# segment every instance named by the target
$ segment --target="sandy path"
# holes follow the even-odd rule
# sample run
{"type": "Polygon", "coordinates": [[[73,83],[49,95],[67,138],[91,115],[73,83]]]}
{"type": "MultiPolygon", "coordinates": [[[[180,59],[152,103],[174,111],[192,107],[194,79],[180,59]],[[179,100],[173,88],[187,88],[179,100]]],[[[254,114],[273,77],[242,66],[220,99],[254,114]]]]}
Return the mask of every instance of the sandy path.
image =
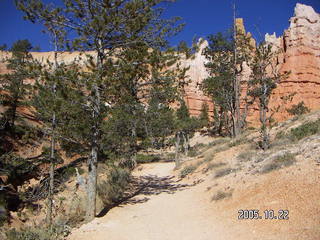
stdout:
{"type": "Polygon", "coordinates": [[[232,174],[219,180],[213,179],[210,175],[204,176],[199,169],[190,179],[179,182],[173,176],[174,163],[157,163],[144,165],[142,170],[134,173],[136,177],[143,177],[148,183],[138,195],[121,205],[110,210],[106,215],[91,222],[74,231],[68,240],[194,240],[261,240],[273,240],[277,239],[288,240],[294,239],[309,240],[320,240],[320,205],[319,200],[320,188],[318,184],[320,179],[318,166],[314,166],[314,162],[305,160],[294,166],[263,175],[245,175],[245,173],[232,174]],[[290,220],[237,220],[239,209],[260,209],[261,213],[265,209],[290,209],[290,220]],[[211,201],[212,194],[219,190],[225,190],[234,188],[232,197],[219,202],[211,201]],[[191,181],[197,176],[206,180],[196,184],[191,181]]]}
{"type": "Polygon", "coordinates": [[[104,217],[98,218],[73,232],[69,239],[72,240],[81,240],[88,239],[101,240],[105,239],[112,240],[142,240],[187,239],[221,239],[217,237],[213,238],[213,234],[222,238],[222,236],[217,223],[208,218],[208,213],[203,204],[200,192],[203,191],[201,184],[187,186],[176,181],[172,176],[173,163],[158,163],[154,164],[146,165],[141,173],[155,179],[149,186],[145,192],[137,196],[128,203],[112,209],[104,217]]]}

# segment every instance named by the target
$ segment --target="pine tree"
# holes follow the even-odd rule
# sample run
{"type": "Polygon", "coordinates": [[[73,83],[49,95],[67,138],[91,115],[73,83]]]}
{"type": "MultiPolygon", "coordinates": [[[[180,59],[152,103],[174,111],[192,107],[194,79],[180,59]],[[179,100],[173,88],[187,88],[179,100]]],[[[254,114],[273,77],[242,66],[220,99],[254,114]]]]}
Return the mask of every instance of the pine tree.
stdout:
{"type": "Polygon", "coordinates": [[[203,127],[204,127],[208,126],[210,121],[209,118],[209,112],[208,114],[209,108],[207,103],[203,103],[201,108],[201,112],[199,116],[200,125],[203,127]]]}
{"type": "Polygon", "coordinates": [[[32,48],[31,43],[26,39],[24,40],[19,40],[14,43],[13,44],[10,50],[11,56],[7,61],[7,66],[9,73],[4,74],[0,76],[0,83],[1,90],[4,94],[2,96],[2,104],[7,108],[3,116],[5,120],[7,127],[14,131],[15,124],[18,117],[17,112],[18,107],[22,106],[26,106],[28,102],[27,98],[29,86],[26,82],[26,80],[29,76],[29,64],[33,58],[29,53],[32,48]]]}
{"type": "MultiPolygon", "coordinates": [[[[171,36],[182,28],[176,25],[177,18],[166,20],[160,18],[164,10],[157,7],[163,0],[144,0],[126,1],[110,0],[106,1],[78,0],[67,0],[63,1],[64,6],[58,7],[43,4],[41,0],[17,0],[18,7],[26,13],[26,17],[32,21],[43,19],[68,31],[73,31],[76,36],[72,41],[66,42],[70,48],[80,50],[92,50],[93,54],[87,56],[86,70],[81,75],[74,84],[73,89],[79,89],[78,93],[74,94],[73,104],[65,117],[64,127],[68,140],[75,145],[81,143],[77,149],[81,149],[85,154],[89,149],[90,153],[88,160],[88,182],[87,186],[88,200],[86,217],[88,221],[93,219],[96,213],[96,194],[98,157],[101,151],[101,144],[103,120],[109,118],[110,107],[122,102],[128,104],[134,116],[137,116],[137,100],[131,97],[139,95],[134,83],[138,80],[147,80],[145,71],[147,64],[152,64],[152,56],[156,59],[162,51],[167,48],[167,37],[171,36]],[[143,56],[139,57],[137,49],[143,50],[147,57],[143,56]],[[123,98],[129,91],[133,91],[129,98],[123,98]],[[76,117],[82,116],[79,122],[75,121],[76,117]],[[125,62],[131,58],[130,65],[125,62]]],[[[165,71],[156,70],[153,79],[156,81],[165,80],[165,71]],[[161,77],[155,78],[162,71],[161,77]]],[[[132,122],[131,135],[135,138],[136,119],[132,122]]],[[[158,69],[158,61],[154,61],[156,69],[158,69]]],[[[170,61],[166,61],[167,67],[170,61]]],[[[140,85],[146,84],[142,81],[140,85]]]]}
{"type": "Polygon", "coordinates": [[[180,163],[179,153],[181,140],[185,155],[188,156],[188,151],[190,147],[189,140],[191,136],[195,131],[197,129],[200,127],[198,118],[192,117],[191,117],[187,106],[184,100],[180,100],[180,106],[176,111],[176,119],[175,123],[176,135],[175,133],[176,141],[176,167],[179,167],[180,163]]]}
{"type": "Polygon", "coordinates": [[[270,137],[268,131],[268,127],[273,114],[269,108],[269,104],[271,95],[273,91],[277,86],[279,82],[288,76],[288,74],[282,74],[277,70],[276,65],[276,58],[278,51],[273,50],[271,45],[267,43],[263,42],[256,48],[252,62],[250,64],[252,71],[251,78],[248,84],[249,86],[249,90],[248,95],[252,97],[253,101],[257,99],[258,101],[260,117],[261,129],[261,148],[264,150],[268,149],[270,145],[270,137]]]}
{"type": "Polygon", "coordinates": [[[223,121],[226,129],[234,138],[239,135],[242,123],[241,124],[242,119],[240,111],[240,96],[242,85],[241,87],[239,76],[243,69],[244,62],[249,62],[251,55],[251,50],[250,39],[242,32],[238,31],[235,22],[234,25],[234,29],[225,34],[219,33],[208,36],[209,46],[205,49],[203,53],[208,61],[205,65],[210,76],[204,80],[201,86],[206,95],[210,96],[212,98],[216,108],[219,108],[219,114],[228,118],[227,121],[223,121]],[[228,125],[227,122],[231,122],[231,125],[228,125]]]}

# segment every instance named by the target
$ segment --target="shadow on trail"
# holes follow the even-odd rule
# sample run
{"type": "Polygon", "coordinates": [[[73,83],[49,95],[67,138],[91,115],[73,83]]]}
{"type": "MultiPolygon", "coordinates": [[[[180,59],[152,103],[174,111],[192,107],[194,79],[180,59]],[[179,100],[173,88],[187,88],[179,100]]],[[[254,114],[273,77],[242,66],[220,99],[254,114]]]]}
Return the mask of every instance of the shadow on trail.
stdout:
{"type": "Polygon", "coordinates": [[[160,177],[153,175],[146,175],[148,176],[133,177],[131,183],[130,190],[126,192],[124,197],[118,202],[111,206],[105,207],[96,217],[102,217],[106,215],[108,211],[115,207],[122,207],[126,205],[130,205],[143,203],[149,201],[147,200],[151,199],[146,196],[157,195],[162,193],[173,194],[178,191],[182,191],[196,185],[202,181],[200,180],[196,181],[191,184],[180,184],[179,181],[176,181],[173,176],[160,177]],[[145,196],[138,198],[134,198],[139,195],[145,196]]]}

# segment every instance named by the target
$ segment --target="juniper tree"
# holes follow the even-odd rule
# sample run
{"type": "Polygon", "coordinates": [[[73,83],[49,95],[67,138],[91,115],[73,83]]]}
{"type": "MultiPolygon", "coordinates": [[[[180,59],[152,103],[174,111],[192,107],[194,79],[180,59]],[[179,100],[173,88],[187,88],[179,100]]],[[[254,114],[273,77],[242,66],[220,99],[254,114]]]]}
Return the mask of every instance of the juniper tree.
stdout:
{"type": "Polygon", "coordinates": [[[29,53],[32,48],[31,43],[26,39],[24,40],[19,40],[14,43],[10,49],[11,54],[10,58],[6,60],[7,64],[6,65],[9,72],[0,76],[0,88],[3,93],[2,98],[2,104],[7,108],[3,115],[6,123],[9,128],[14,130],[16,119],[17,121],[17,110],[19,106],[28,106],[28,90],[31,86],[25,82],[29,76],[29,70],[28,66],[32,59],[31,53],[29,53]]]}
{"type": "Polygon", "coordinates": [[[262,41],[257,47],[254,53],[254,57],[250,63],[250,65],[252,72],[248,83],[249,89],[248,95],[252,97],[253,101],[258,100],[259,111],[260,115],[261,131],[261,145],[260,147],[264,150],[268,149],[270,145],[270,139],[268,131],[268,127],[272,118],[273,113],[270,112],[269,106],[270,98],[273,91],[277,86],[280,81],[288,76],[287,72],[286,74],[281,74],[276,67],[276,59],[278,51],[273,50],[271,45],[262,41]]]}
{"type": "MultiPolygon", "coordinates": [[[[123,76],[127,70],[131,78],[141,79],[141,77],[132,75],[132,68],[123,62],[116,63],[116,58],[120,62],[122,57],[127,58],[126,54],[132,49],[143,47],[145,54],[150,49],[152,54],[167,48],[167,38],[181,28],[176,26],[177,18],[166,20],[160,19],[164,9],[157,8],[159,4],[166,1],[160,0],[109,0],[105,1],[81,0],[64,0],[62,6],[45,5],[39,0],[17,0],[19,8],[26,13],[26,17],[31,21],[35,21],[39,18],[63,28],[67,31],[73,31],[75,37],[70,41],[66,42],[70,48],[80,50],[90,50],[94,52],[87,57],[85,69],[78,81],[74,83],[83,94],[78,94],[79,99],[73,99],[74,106],[78,106],[69,112],[68,123],[64,124],[69,139],[76,144],[84,145],[84,152],[89,148],[91,153],[88,159],[88,191],[87,220],[91,220],[95,216],[97,172],[98,155],[101,151],[101,140],[103,120],[107,118],[111,106],[119,101],[119,93],[114,91],[120,78],[116,75],[123,76]],[[72,126],[75,117],[69,114],[80,114],[81,120],[72,126]]],[[[134,66],[145,66],[145,58],[138,58],[141,62],[134,66]]],[[[135,85],[125,83],[130,88],[135,85]]],[[[128,91],[133,89],[126,89],[128,91]]]]}

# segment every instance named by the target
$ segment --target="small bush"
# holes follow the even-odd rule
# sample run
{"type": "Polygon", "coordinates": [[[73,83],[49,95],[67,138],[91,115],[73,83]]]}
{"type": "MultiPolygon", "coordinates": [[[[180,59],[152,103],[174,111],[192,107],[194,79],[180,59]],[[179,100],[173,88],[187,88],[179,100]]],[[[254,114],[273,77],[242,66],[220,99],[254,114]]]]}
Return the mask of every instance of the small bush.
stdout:
{"type": "Polygon", "coordinates": [[[279,168],[286,167],[291,165],[296,162],[295,157],[295,155],[291,153],[287,153],[281,156],[276,157],[272,162],[268,164],[263,167],[261,173],[268,173],[274,170],[281,169],[279,168]]]}
{"type": "Polygon", "coordinates": [[[223,168],[225,169],[217,170],[215,174],[215,178],[219,178],[227,175],[235,171],[235,169],[229,168],[223,168]]]}
{"type": "Polygon", "coordinates": [[[275,137],[275,139],[282,139],[286,137],[286,135],[284,131],[281,131],[277,132],[277,133],[275,137]]]}
{"type": "Polygon", "coordinates": [[[12,229],[6,232],[6,234],[7,240],[60,240],[65,239],[65,238],[70,232],[70,228],[62,222],[60,223],[56,223],[49,227],[51,228],[43,228],[39,226],[29,227],[20,230],[12,229]]]}
{"type": "Polygon", "coordinates": [[[253,151],[245,151],[247,152],[243,152],[238,155],[237,158],[239,161],[244,162],[250,161],[255,155],[256,153],[253,151]]]}
{"type": "Polygon", "coordinates": [[[151,155],[137,154],[136,159],[137,163],[149,163],[161,161],[159,160],[161,159],[159,155],[151,155]]]}
{"type": "Polygon", "coordinates": [[[223,144],[229,141],[231,139],[227,138],[221,138],[217,139],[209,143],[208,146],[210,146],[210,147],[223,144]]]}
{"type": "Polygon", "coordinates": [[[240,144],[244,144],[247,140],[247,139],[242,137],[242,138],[235,139],[235,140],[230,143],[229,142],[229,147],[232,147],[240,145],[240,144]]]}
{"type": "Polygon", "coordinates": [[[214,152],[213,152],[206,154],[203,161],[205,162],[209,162],[213,160],[214,156],[214,152]]]}
{"type": "Polygon", "coordinates": [[[194,165],[190,165],[186,166],[182,169],[180,173],[180,177],[183,178],[190,174],[196,170],[196,166],[194,165]]]}
{"type": "Polygon", "coordinates": [[[232,196],[232,192],[223,192],[219,190],[211,199],[213,201],[218,201],[226,198],[230,198],[232,196]]]}
{"type": "Polygon", "coordinates": [[[81,197],[77,196],[73,198],[70,205],[70,208],[67,214],[67,224],[73,228],[79,226],[85,219],[85,214],[86,214],[85,210],[87,202],[87,200],[85,197],[81,197]]]}
{"type": "Polygon", "coordinates": [[[310,109],[307,107],[305,105],[303,101],[300,102],[296,105],[291,105],[293,106],[289,109],[287,109],[287,112],[291,115],[296,116],[300,116],[302,115],[310,112],[310,109]]]}
{"type": "Polygon", "coordinates": [[[212,169],[221,167],[226,165],[226,163],[220,162],[218,163],[210,163],[207,165],[207,169],[210,170],[212,169]]]}
{"type": "Polygon", "coordinates": [[[175,160],[175,153],[169,153],[166,155],[166,159],[169,161],[175,160]]]}
{"type": "Polygon", "coordinates": [[[293,140],[299,140],[306,137],[313,135],[320,132],[320,118],[319,120],[312,122],[310,122],[303,124],[296,128],[290,130],[290,138],[293,140]]]}
{"type": "Polygon", "coordinates": [[[191,148],[188,153],[188,156],[191,157],[197,157],[195,156],[199,155],[199,150],[195,148],[191,148]]]}
{"type": "Polygon", "coordinates": [[[6,209],[3,203],[3,206],[0,201],[0,227],[4,225],[8,220],[8,214],[6,209]]]}
{"type": "Polygon", "coordinates": [[[113,167],[109,172],[107,180],[105,180],[98,184],[97,188],[97,192],[98,194],[105,206],[111,206],[111,205],[120,201],[126,188],[127,187],[130,180],[130,174],[129,170],[117,167],[113,167]]]}
{"type": "Polygon", "coordinates": [[[217,147],[219,148],[215,149],[215,153],[217,153],[225,151],[229,149],[230,147],[227,145],[223,145],[225,146],[217,147]]]}

